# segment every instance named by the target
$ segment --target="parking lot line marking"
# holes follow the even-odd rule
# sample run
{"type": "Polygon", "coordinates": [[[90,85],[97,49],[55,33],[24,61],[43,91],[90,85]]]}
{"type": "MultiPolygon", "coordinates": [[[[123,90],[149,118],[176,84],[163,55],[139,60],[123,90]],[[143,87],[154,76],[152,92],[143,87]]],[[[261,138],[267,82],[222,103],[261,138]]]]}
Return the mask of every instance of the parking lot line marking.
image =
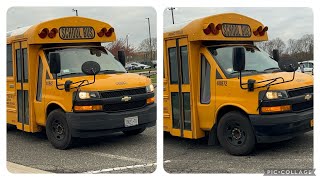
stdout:
{"type": "Polygon", "coordinates": [[[98,152],[89,151],[81,150],[75,150],[81,153],[85,153],[93,155],[105,157],[115,159],[121,160],[134,162],[141,163],[146,163],[146,161],[141,159],[134,158],[123,156],[116,155],[104,153],[98,152]]]}
{"type": "Polygon", "coordinates": [[[132,165],[128,166],[120,167],[111,168],[98,170],[85,172],[87,174],[96,174],[100,173],[109,172],[123,170],[138,168],[149,167],[154,166],[157,164],[155,163],[150,163],[148,164],[132,165]]]}

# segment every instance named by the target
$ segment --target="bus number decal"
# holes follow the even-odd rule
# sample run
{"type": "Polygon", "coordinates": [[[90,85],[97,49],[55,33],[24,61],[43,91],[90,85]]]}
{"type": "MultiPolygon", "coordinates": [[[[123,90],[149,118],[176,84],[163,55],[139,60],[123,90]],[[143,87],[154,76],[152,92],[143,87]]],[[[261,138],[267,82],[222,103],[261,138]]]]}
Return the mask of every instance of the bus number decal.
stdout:
{"type": "Polygon", "coordinates": [[[59,30],[59,35],[61,39],[66,40],[83,39],[93,39],[95,36],[95,32],[93,28],[88,26],[84,27],[61,27],[59,30]]]}
{"type": "Polygon", "coordinates": [[[227,86],[227,81],[217,81],[217,86],[227,86]]]}
{"type": "Polygon", "coordinates": [[[222,23],[222,32],[225,37],[251,37],[251,29],[249,25],[245,24],[228,24],[224,23],[223,25],[222,23]]]}
{"type": "Polygon", "coordinates": [[[14,97],[15,97],[14,94],[7,94],[7,108],[15,108],[16,102],[15,104],[14,97]]]}

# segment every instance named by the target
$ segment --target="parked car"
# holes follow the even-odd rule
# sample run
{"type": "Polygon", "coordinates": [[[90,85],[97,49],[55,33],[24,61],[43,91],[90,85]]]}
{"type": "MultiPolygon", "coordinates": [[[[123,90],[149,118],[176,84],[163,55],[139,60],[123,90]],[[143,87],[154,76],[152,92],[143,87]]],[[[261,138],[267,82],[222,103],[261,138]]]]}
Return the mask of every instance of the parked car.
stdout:
{"type": "Polygon", "coordinates": [[[151,66],[140,63],[134,62],[126,64],[125,68],[128,70],[134,70],[147,69],[151,68],[151,66]]]}
{"type": "Polygon", "coordinates": [[[156,68],[157,66],[157,60],[152,60],[154,61],[151,61],[153,65],[153,68],[156,68]]]}
{"type": "Polygon", "coordinates": [[[313,75],[313,69],[314,67],[313,60],[307,60],[309,61],[305,61],[299,62],[299,66],[300,66],[297,71],[297,72],[301,72],[311,74],[313,75]]]}

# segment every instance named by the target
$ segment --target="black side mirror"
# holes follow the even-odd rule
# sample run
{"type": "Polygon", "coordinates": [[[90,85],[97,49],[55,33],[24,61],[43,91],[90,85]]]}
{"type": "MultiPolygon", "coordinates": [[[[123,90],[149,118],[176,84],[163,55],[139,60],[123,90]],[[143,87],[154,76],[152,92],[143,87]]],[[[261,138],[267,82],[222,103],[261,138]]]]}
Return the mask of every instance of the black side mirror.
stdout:
{"type": "Polygon", "coordinates": [[[126,58],[125,53],[124,51],[118,51],[118,59],[120,63],[121,63],[124,67],[126,63],[126,59],[125,56],[126,58]]]}
{"type": "Polygon", "coordinates": [[[61,69],[61,65],[60,54],[58,53],[52,52],[50,53],[49,54],[49,60],[50,64],[49,62],[50,71],[52,74],[56,74],[60,73],[61,69]]]}
{"type": "Polygon", "coordinates": [[[273,52],[273,59],[278,62],[279,62],[280,58],[279,51],[278,49],[274,49],[273,52]]]}
{"type": "Polygon", "coordinates": [[[233,70],[236,71],[241,71],[245,69],[245,49],[242,47],[237,47],[233,48],[233,70]]]}
{"type": "Polygon", "coordinates": [[[87,75],[95,75],[99,73],[100,71],[100,66],[97,62],[93,61],[88,61],[84,63],[83,63],[81,67],[82,72],[87,75]]]}
{"type": "Polygon", "coordinates": [[[299,66],[300,65],[296,62],[298,61],[292,60],[280,60],[278,63],[280,69],[287,72],[293,72],[297,70],[299,66]]]}

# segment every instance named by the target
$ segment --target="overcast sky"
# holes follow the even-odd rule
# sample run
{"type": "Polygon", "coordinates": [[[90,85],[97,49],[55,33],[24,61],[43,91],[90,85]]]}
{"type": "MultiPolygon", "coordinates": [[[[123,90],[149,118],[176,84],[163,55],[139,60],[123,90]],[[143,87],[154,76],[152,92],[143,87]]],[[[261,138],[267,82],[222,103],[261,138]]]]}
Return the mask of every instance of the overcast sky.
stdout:
{"type": "MultiPolygon", "coordinates": [[[[194,19],[212,15],[222,13],[227,13],[232,12],[242,14],[248,16],[261,22],[265,25],[269,27],[268,34],[270,39],[276,38],[278,37],[283,39],[286,43],[288,39],[299,39],[302,35],[307,34],[313,34],[313,14],[312,9],[308,8],[179,8],[179,7],[174,10],[174,18],[175,24],[186,22],[194,19]]],[[[164,12],[164,27],[170,26],[172,24],[171,11],[166,9],[164,12]]]]}
{"type": "Polygon", "coordinates": [[[115,28],[117,38],[125,38],[128,33],[129,35],[129,43],[137,47],[144,38],[149,38],[148,26],[148,22],[146,18],[150,18],[151,37],[156,37],[156,12],[153,8],[149,7],[82,7],[11,7],[7,12],[7,31],[13,30],[17,28],[32,25],[44,21],[56,18],[68,16],[74,16],[76,12],[72,12],[73,8],[78,10],[78,15],[89,18],[100,20],[108,23],[115,28]]]}

